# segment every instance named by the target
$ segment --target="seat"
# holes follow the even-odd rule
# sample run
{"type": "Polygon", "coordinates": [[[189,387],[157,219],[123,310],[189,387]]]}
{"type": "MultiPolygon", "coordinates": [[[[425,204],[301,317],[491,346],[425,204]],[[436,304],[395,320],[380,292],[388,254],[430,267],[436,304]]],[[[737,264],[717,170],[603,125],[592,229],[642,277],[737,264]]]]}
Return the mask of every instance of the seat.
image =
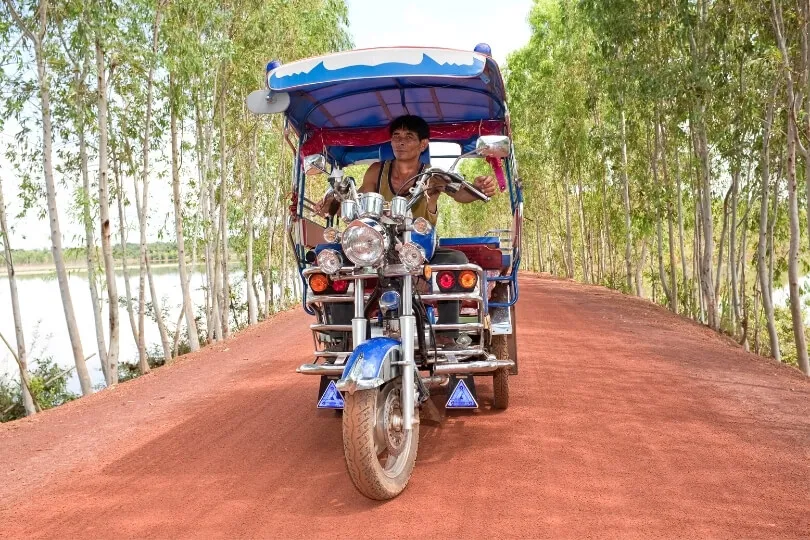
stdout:
{"type": "Polygon", "coordinates": [[[485,236],[480,237],[456,238],[444,238],[439,240],[439,246],[448,248],[463,252],[467,257],[470,262],[479,265],[482,269],[489,270],[500,270],[511,266],[511,255],[504,254],[500,248],[500,241],[498,237],[485,236]]]}

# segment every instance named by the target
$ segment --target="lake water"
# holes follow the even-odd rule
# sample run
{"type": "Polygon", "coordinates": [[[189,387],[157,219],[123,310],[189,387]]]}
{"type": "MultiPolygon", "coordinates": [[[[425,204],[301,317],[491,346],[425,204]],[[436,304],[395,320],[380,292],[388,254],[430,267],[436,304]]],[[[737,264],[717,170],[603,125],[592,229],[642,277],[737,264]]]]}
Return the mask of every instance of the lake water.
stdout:
{"type": "MultiPolygon", "coordinates": [[[[59,288],[55,273],[18,276],[16,281],[29,360],[51,356],[63,370],[75,366],[59,288]]],[[[95,353],[87,362],[94,387],[104,382],[98,354],[91,300],[86,272],[74,271],[69,276],[70,291],[85,357],[95,353]]],[[[168,315],[164,322],[172,339],[182,305],[182,295],[178,270],[173,267],[153,268],[156,293],[161,299],[161,306],[168,315]]],[[[16,344],[8,278],[0,277],[0,331],[12,346],[16,344]]],[[[137,363],[137,348],[126,309],[123,305],[119,311],[120,323],[119,340],[120,345],[119,362],[137,363]]],[[[203,287],[205,283],[204,268],[199,267],[190,276],[190,287],[195,314],[204,311],[205,296],[203,287]]],[[[0,376],[20,378],[16,363],[6,347],[0,341],[0,376]]],[[[145,341],[147,350],[160,345],[160,334],[156,323],[147,315],[145,319],[145,341]]],[[[240,303],[246,300],[244,273],[241,269],[230,273],[231,286],[240,303]]],[[[130,284],[137,323],[138,268],[130,269],[130,284]]],[[[105,299],[102,309],[102,319],[108,346],[108,305],[106,301],[106,286],[104,286],[105,299]]],[[[73,369],[69,382],[69,390],[80,393],[79,380],[73,369]]],[[[124,275],[118,274],[116,278],[119,297],[125,298],[124,275]]],[[[151,301],[148,284],[146,280],[146,300],[151,301]]],[[[276,296],[280,290],[275,286],[276,296]]]]}

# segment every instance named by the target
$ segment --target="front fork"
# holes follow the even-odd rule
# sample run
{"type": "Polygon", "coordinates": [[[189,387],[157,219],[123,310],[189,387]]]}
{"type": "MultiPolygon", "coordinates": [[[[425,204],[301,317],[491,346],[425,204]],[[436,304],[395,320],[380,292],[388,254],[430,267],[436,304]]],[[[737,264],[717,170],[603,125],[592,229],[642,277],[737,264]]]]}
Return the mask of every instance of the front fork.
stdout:
{"type": "Polygon", "coordinates": [[[416,332],[416,319],[413,313],[412,299],[413,295],[413,278],[407,275],[403,281],[402,298],[402,307],[400,321],[403,361],[401,400],[403,411],[403,422],[406,430],[412,430],[414,422],[414,411],[416,403],[414,374],[415,370],[414,352],[416,332]]]}
{"type": "MultiPolygon", "coordinates": [[[[402,296],[402,303],[400,321],[402,356],[402,378],[401,401],[403,409],[403,423],[406,430],[412,430],[414,422],[414,413],[416,404],[414,352],[416,332],[416,319],[413,313],[413,278],[407,275],[403,281],[402,296]]],[[[364,288],[362,279],[355,281],[354,303],[355,309],[352,324],[353,345],[355,348],[366,341],[367,327],[368,322],[365,316],[364,288]]]]}

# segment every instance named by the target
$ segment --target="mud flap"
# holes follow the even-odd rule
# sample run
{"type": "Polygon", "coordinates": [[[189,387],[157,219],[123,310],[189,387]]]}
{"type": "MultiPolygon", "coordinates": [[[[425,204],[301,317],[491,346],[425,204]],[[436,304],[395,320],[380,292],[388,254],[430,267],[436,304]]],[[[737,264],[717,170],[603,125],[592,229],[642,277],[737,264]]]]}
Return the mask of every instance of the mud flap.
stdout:
{"type": "Polygon", "coordinates": [[[344,408],[343,403],[343,398],[339,391],[338,392],[334,384],[338,381],[338,377],[333,377],[321,376],[317,400],[317,408],[322,409],[331,409],[340,410],[344,408]]]}
{"type": "Polygon", "coordinates": [[[448,409],[474,409],[479,408],[474,379],[474,376],[450,376],[448,387],[451,389],[449,398],[445,406],[448,409]]]}

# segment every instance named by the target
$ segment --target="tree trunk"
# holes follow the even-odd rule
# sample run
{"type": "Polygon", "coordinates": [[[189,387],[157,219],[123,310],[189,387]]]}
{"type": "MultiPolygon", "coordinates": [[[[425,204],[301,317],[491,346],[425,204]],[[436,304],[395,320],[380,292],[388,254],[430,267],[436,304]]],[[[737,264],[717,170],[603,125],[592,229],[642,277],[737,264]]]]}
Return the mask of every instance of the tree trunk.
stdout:
{"type": "Polygon", "coordinates": [[[210,208],[210,183],[211,160],[210,151],[212,122],[206,122],[203,130],[203,120],[199,93],[195,95],[194,104],[195,116],[197,157],[200,186],[199,198],[202,215],[205,261],[206,287],[204,287],[207,336],[209,342],[214,340],[214,307],[215,303],[212,289],[213,277],[213,249],[211,244],[212,232],[210,208]]]}
{"type": "Polygon", "coordinates": [[[280,246],[280,256],[282,264],[281,273],[281,293],[280,304],[282,309],[286,309],[288,305],[288,298],[287,287],[289,282],[287,272],[287,236],[282,234],[282,240],[280,246]]]}
{"type": "Polygon", "coordinates": [[[566,230],[566,253],[568,272],[567,278],[573,279],[575,274],[574,267],[574,258],[572,242],[572,230],[570,214],[569,195],[569,186],[567,173],[563,173],[563,185],[565,208],[566,230]]]}
{"type": "Polygon", "coordinates": [[[108,111],[105,55],[98,37],[95,44],[98,85],[97,94],[99,137],[99,200],[101,227],[101,241],[107,287],[107,294],[109,301],[109,328],[110,340],[108,352],[108,386],[117,384],[118,380],[119,326],[119,312],[117,288],[115,276],[115,265],[112,254],[111,225],[109,210],[109,204],[108,121],[108,111]]]}
{"type": "Polygon", "coordinates": [[[592,281],[588,254],[586,250],[586,245],[589,245],[589,236],[585,222],[585,215],[583,197],[583,190],[582,186],[581,173],[578,173],[577,177],[578,193],[577,199],[579,212],[579,221],[581,232],[580,254],[582,262],[583,272],[583,279],[586,284],[592,281]]]}
{"type": "Polygon", "coordinates": [[[636,295],[639,297],[643,297],[643,270],[648,254],[648,245],[647,238],[643,236],[641,251],[637,267],[636,268],[636,295]]]}
{"type": "Polygon", "coordinates": [[[663,244],[662,229],[661,200],[664,196],[659,177],[658,164],[658,158],[661,148],[660,118],[657,103],[656,105],[654,128],[654,144],[652,157],[651,161],[655,194],[655,198],[654,202],[655,206],[657,250],[658,270],[661,287],[667,299],[668,304],[672,310],[674,303],[671,290],[667,283],[668,279],[666,273],[663,260],[663,244]]]}
{"type": "Polygon", "coordinates": [[[230,332],[229,325],[230,291],[228,263],[228,189],[226,162],[225,113],[225,100],[221,98],[220,104],[220,223],[219,227],[222,256],[221,260],[222,270],[221,303],[220,302],[222,333],[223,338],[227,338],[230,332]]]}
{"type": "Polygon", "coordinates": [[[536,243],[537,253],[538,267],[540,272],[544,272],[545,265],[544,267],[542,244],[542,238],[540,228],[540,224],[539,220],[535,220],[535,230],[537,245],[536,243]]]}
{"type": "MultiPolygon", "coordinates": [[[[84,116],[83,111],[79,111],[79,119],[77,129],[79,140],[79,154],[84,193],[82,211],[85,233],[86,263],[88,274],[88,282],[93,310],[94,323],[100,363],[105,382],[109,380],[106,340],[103,327],[101,301],[98,294],[97,283],[94,234],[90,206],[91,202],[88,158],[84,124],[84,116]]],[[[77,95],[83,95],[83,91],[77,87],[77,95]]]]}
{"type": "Polygon", "coordinates": [[[183,312],[187,322],[190,351],[197,351],[200,347],[189,287],[188,275],[185,258],[185,246],[183,228],[182,201],[180,191],[179,155],[177,125],[177,91],[174,84],[174,75],[170,72],[170,119],[171,141],[172,181],[174,211],[175,215],[175,227],[178,256],[178,261],[183,301],[183,312]]]}
{"type": "Polygon", "coordinates": [[[695,151],[700,161],[700,168],[701,210],[703,250],[700,268],[701,274],[701,285],[706,311],[708,326],[715,330],[719,330],[719,320],[717,312],[717,303],[712,272],[712,264],[714,245],[711,200],[711,187],[710,183],[711,173],[708,145],[705,125],[701,122],[704,113],[702,104],[700,104],[698,113],[701,119],[697,127],[695,142],[697,147],[695,151]]]}
{"type": "MultiPolygon", "coordinates": [[[[778,45],[783,63],[783,74],[785,79],[787,118],[787,173],[788,195],[788,210],[790,238],[789,243],[788,266],[790,307],[800,369],[807,375],[810,375],[804,330],[800,293],[798,289],[798,252],[799,236],[796,167],[796,141],[797,135],[796,114],[801,98],[794,91],[794,86],[791,63],[784,35],[781,1],[777,7],[776,0],[771,0],[772,20],[778,45]]],[[[771,255],[773,258],[773,244],[771,244],[771,255]]]]}
{"type": "MultiPolygon", "coordinates": [[[[120,171],[114,160],[114,164],[115,182],[118,190],[117,203],[119,218],[119,223],[120,243],[122,251],[122,269],[125,288],[126,302],[126,306],[134,341],[137,345],[139,342],[139,337],[143,332],[143,327],[137,324],[133,313],[130,279],[127,260],[126,243],[127,236],[125,219],[123,209],[123,189],[120,171]]],[[[139,347],[139,368],[142,374],[149,372],[149,367],[146,358],[146,350],[139,347]]]]}
{"type": "MultiPolygon", "coordinates": [[[[747,251],[748,213],[752,206],[753,200],[753,196],[747,205],[746,212],[743,221],[743,226],[741,238],[740,253],[740,291],[736,295],[735,302],[739,303],[739,299],[742,298],[742,305],[740,309],[739,319],[742,329],[742,334],[741,343],[746,351],[749,351],[749,330],[750,322],[748,304],[746,294],[746,273],[747,251]]],[[[735,274],[737,271],[735,264],[735,274]]]]}
{"type": "MultiPolygon", "coordinates": [[[[145,316],[146,308],[145,304],[147,264],[147,238],[149,191],[149,155],[151,132],[155,62],[157,61],[161,10],[161,3],[157,4],[152,31],[152,53],[153,57],[150,62],[147,78],[147,93],[145,123],[141,142],[142,146],[141,194],[139,198],[137,184],[135,188],[137,212],[139,223],[139,284],[138,307],[138,326],[140,330],[136,341],[139,353],[139,366],[142,373],[149,371],[146,353],[145,336],[145,316]]],[[[159,327],[163,326],[162,314],[154,294],[153,279],[150,274],[149,279],[150,290],[155,310],[155,317],[159,327]]],[[[167,337],[164,338],[165,326],[161,331],[161,340],[163,347],[165,361],[171,361],[171,352],[167,346],[167,337]]]]}
{"type": "Polygon", "coordinates": [[[661,161],[664,189],[665,189],[666,209],[668,229],[668,240],[670,271],[670,295],[668,295],[672,302],[670,307],[674,313],[678,313],[679,309],[678,286],[678,281],[675,256],[674,239],[674,230],[672,200],[671,177],[668,170],[666,152],[666,134],[662,126],[659,123],[661,134],[661,161]]]}
{"type": "Polygon", "coordinates": [[[729,266],[731,286],[731,301],[732,305],[731,316],[731,327],[732,331],[736,336],[738,328],[737,325],[741,318],[738,291],[737,252],[736,238],[737,220],[737,213],[739,193],[740,164],[732,174],[732,182],[731,213],[730,218],[731,226],[729,232],[729,266]]]}
{"type": "MultiPolygon", "coordinates": [[[[47,1],[43,0],[40,5],[39,14],[41,33],[40,38],[28,33],[34,46],[40,95],[40,109],[42,120],[43,142],[43,162],[52,249],[52,254],[56,270],[65,317],[78,377],[83,395],[94,393],[82,348],[81,340],[76,322],[69,286],[68,276],[64,261],[61,232],[59,222],[52,162],[52,147],[53,139],[49,83],[42,42],[47,24],[47,1]]],[[[17,23],[22,27],[22,20],[17,23]]]]}
{"type": "Polygon", "coordinates": [[[810,362],[808,362],[808,355],[802,309],[801,295],[799,288],[799,271],[798,267],[800,235],[797,190],[796,163],[796,147],[797,127],[793,119],[795,104],[790,104],[791,109],[788,120],[787,143],[788,195],[788,210],[790,235],[788,265],[790,308],[798,361],[800,369],[805,375],[810,376],[810,362]]]}
{"type": "MultiPolygon", "coordinates": [[[[26,417],[35,414],[39,409],[35,403],[35,399],[31,391],[31,384],[27,362],[27,355],[22,324],[13,258],[6,219],[4,198],[2,188],[2,175],[0,175],[0,239],[3,243],[5,262],[10,290],[11,308],[14,322],[17,351],[15,357],[20,373],[22,399],[26,417]]],[[[14,353],[9,345],[9,350],[14,353]]]]}
{"type": "Polygon", "coordinates": [[[251,148],[251,162],[250,173],[248,176],[248,194],[246,224],[247,245],[246,254],[246,294],[248,302],[248,322],[252,325],[258,323],[256,297],[252,290],[255,286],[253,266],[254,220],[253,212],[255,195],[255,187],[258,168],[258,131],[254,130],[251,148]]]}
{"type": "Polygon", "coordinates": [[[723,207],[723,218],[719,245],[717,265],[715,274],[716,278],[714,285],[714,295],[717,300],[720,296],[720,289],[723,264],[723,256],[725,249],[725,244],[727,236],[729,213],[728,209],[732,188],[729,188],[724,198],[723,207]]]}
{"type": "Polygon", "coordinates": [[[160,300],[156,292],[149,254],[147,251],[145,261],[148,281],[150,289],[150,294],[152,301],[152,305],[161,338],[162,347],[164,352],[164,359],[167,363],[171,361],[173,356],[167,329],[163,317],[160,300]]]}
{"type": "Polygon", "coordinates": [[[623,185],[623,194],[626,242],[625,251],[626,273],[627,288],[628,292],[632,290],[632,247],[633,243],[631,218],[630,195],[630,191],[628,175],[628,167],[625,114],[623,106],[623,98],[620,103],[622,107],[620,115],[621,158],[621,173],[623,185]]]}
{"type": "Polygon", "coordinates": [[[683,206],[682,201],[682,192],[679,162],[679,151],[676,142],[675,149],[675,168],[677,195],[677,208],[679,235],[679,249],[682,267],[684,287],[685,286],[689,277],[685,253],[684,242],[683,206]]]}

